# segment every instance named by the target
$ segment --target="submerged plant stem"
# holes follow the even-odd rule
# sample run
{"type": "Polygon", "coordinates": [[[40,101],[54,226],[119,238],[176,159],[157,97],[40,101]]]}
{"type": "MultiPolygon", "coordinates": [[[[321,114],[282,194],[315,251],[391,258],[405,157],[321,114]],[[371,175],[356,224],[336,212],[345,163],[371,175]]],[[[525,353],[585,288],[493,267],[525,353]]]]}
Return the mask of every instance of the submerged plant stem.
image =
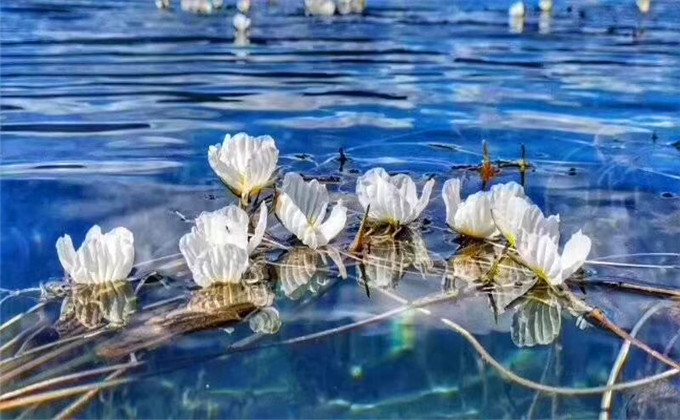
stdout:
{"type": "Polygon", "coordinates": [[[612,280],[580,279],[572,279],[567,280],[567,284],[577,286],[598,286],[616,289],[624,291],[657,297],[666,298],[673,298],[680,299],[680,290],[677,290],[653,286],[638,284],[612,280]]]}
{"type": "MultiPolygon", "coordinates": [[[[546,385],[521,377],[505,367],[492,356],[485,348],[471,333],[461,326],[448,318],[436,318],[445,325],[461,335],[470,344],[480,357],[498,371],[500,375],[518,385],[549,394],[558,394],[568,396],[575,396],[594,395],[601,394],[610,390],[619,391],[639,387],[664,379],[671,377],[680,373],[680,369],[675,368],[667,370],[661,373],[637,380],[633,381],[616,384],[609,386],[602,386],[586,388],[571,388],[546,385]]],[[[408,303],[407,300],[387,290],[377,288],[375,289],[401,303],[408,303]]],[[[418,308],[417,310],[426,315],[436,317],[432,312],[424,308],[418,308]]]]}
{"type": "MultiPolygon", "coordinates": [[[[628,355],[632,341],[626,340],[621,347],[616,360],[611,370],[607,384],[608,385],[613,385],[618,377],[621,369],[628,355]]],[[[630,333],[631,337],[635,337],[639,331],[649,318],[661,308],[667,305],[667,302],[660,302],[655,305],[645,312],[635,325],[630,333]]],[[[611,406],[613,394],[613,391],[609,390],[603,394],[601,404],[600,420],[609,420],[611,413],[611,406]]]]}

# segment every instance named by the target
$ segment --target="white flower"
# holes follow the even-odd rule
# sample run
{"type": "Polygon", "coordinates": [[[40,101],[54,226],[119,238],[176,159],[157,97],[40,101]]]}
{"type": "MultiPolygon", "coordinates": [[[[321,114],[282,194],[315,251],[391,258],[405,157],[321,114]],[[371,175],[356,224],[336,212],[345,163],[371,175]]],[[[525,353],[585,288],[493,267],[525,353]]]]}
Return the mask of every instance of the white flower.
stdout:
{"type": "Polygon", "coordinates": [[[305,10],[307,14],[314,16],[332,16],[335,12],[336,7],[334,0],[305,0],[305,10]]]}
{"type": "Polygon", "coordinates": [[[591,249],[591,241],[589,237],[583,234],[580,230],[574,234],[564,246],[562,254],[558,253],[558,246],[549,235],[521,230],[517,240],[517,251],[524,264],[549,284],[553,286],[560,285],[583,265],[591,249]]]}
{"type": "Polygon", "coordinates": [[[191,231],[180,239],[179,247],[186,260],[195,282],[203,288],[215,283],[236,283],[240,281],[243,274],[249,265],[248,255],[254,251],[261,241],[266,227],[267,210],[264,202],[260,207],[258,222],[252,237],[248,241],[248,226],[249,222],[247,213],[236,206],[228,206],[213,212],[203,212],[196,220],[196,225],[191,231]]]}
{"type": "Polygon", "coordinates": [[[245,133],[239,133],[233,136],[226,134],[223,143],[210,146],[208,153],[209,163],[212,168],[222,180],[244,203],[248,203],[250,196],[265,188],[273,182],[272,178],[276,168],[279,152],[273,139],[269,136],[252,137],[245,133]]]}
{"type": "Polygon", "coordinates": [[[248,267],[248,256],[245,250],[233,244],[217,245],[211,245],[201,241],[197,235],[192,235],[193,232],[183,236],[180,240],[179,248],[182,253],[193,276],[195,283],[204,288],[213,284],[226,283],[236,283],[240,282],[242,276],[248,267]]]}
{"type": "Polygon", "coordinates": [[[208,245],[219,245],[230,244],[235,245],[243,249],[250,255],[261,242],[266,228],[267,216],[267,210],[266,205],[262,203],[259,210],[257,225],[255,227],[252,237],[248,240],[248,233],[249,219],[247,213],[237,206],[233,205],[227,206],[212,212],[202,212],[195,221],[195,226],[190,233],[199,237],[198,239],[205,241],[208,245]]]}
{"type": "Polygon", "coordinates": [[[249,13],[251,6],[251,0],[239,0],[237,3],[237,8],[241,13],[245,14],[249,13]]]}
{"type": "Polygon", "coordinates": [[[460,179],[456,178],[446,181],[442,190],[442,196],[446,206],[446,222],[452,229],[464,235],[480,239],[487,239],[497,236],[499,232],[494,221],[491,209],[495,202],[501,207],[514,197],[523,197],[524,193],[522,187],[514,182],[496,185],[489,191],[481,191],[469,196],[463,202],[460,195],[461,183],[460,179]]]}
{"type": "Polygon", "coordinates": [[[95,225],[88,232],[84,241],[76,253],[70,235],[65,235],[57,240],[56,244],[59,260],[74,282],[82,284],[98,284],[126,279],[132,268],[134,260],[134,241],[133,234],[127,229],[123,227],[116,228],[103,235],[100,226],[95,225]]]}
{"type": "Polygon", "coordinates": [[[409,176],[401,174],[390,176],[383,168],[373,168],[357,179],[356,193],[359,201],[365,210],[370,205],[368,218],[375,222],[384,222],[396,225],[404,225],[412,222],[417,219],[427,205],[434,185],[434,179],[427,181],[424,185],[420,199],[417,196],[415,183],[409,176]]]}
{"type": "Polygon", "coordinates": [[[333,208],[328,218],[325,217],[329,203],[329,195],[325,186],[320,184],[316,179],[306,183],[298,173],[287,173],[284,178],[283,185],[276,200],[275,212],[282,224],[306,245],[313,249],[326,245],[345,227],[347,210],[340,200],[333,208]]]}
{"type": "Polygon", "coordinates": [[[546,218],[543,214],[539,207],[533,204],[525,197],[516,196],[510,198],[504,202],[500,201],[498,202],[494,201],[492,212],[494,221],[498,229],[513,247],[517,247],[517,238],[521,230],[547,236],[555,243],[559,243],[559,224],[560,220],[559,215],[552,215],[546,218]]]}
{"type": "Polygon", "coordinates": [[[234,27],[237,32],[244,32],[248,30],[250,28],[251,24],[251,20],[246,16],[242,13],[237,13],[234,17],[232,22],[234,27]]]}
{"type": "Polygon", "coordinates": [[[508,10],[508,15],[512,18],[524,18],[526,15],[526,9],[523,0],[519,0],[512,4],[508,10]]]}

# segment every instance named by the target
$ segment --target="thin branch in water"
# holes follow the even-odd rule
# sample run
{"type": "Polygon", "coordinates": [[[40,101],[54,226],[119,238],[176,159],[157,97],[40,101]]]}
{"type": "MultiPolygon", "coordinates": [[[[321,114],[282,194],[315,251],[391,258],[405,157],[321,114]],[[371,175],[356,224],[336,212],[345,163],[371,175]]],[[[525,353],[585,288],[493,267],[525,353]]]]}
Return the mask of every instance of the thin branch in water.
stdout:
{"type": "Polygon", "coordinates": [[[616,289],[628,292],[664,298],[673,298],[680,299],[680,290],[666,288],[620,281],[614,280],[582,279],[572,278],[566,281],[568,285],[583,286],[598,286],[616,289]]]}
{"type": "MultiPolygon", "coordinates": [[[[518,385],[545,393],[550,394],[556,394],[572,396],[593,395],[600,394],[609,390],[619,391],[639,387],[664,379],[671,377],[680,373],[680,369],[670,369],[661,373],[637,380],[612,385],[586,388],[569,388],[546,385],[521,377],[505,367],[492,356],[485,348],[471,333],[461,326],[450,319],[442,317],[438,318],[430,311],[425,308],[418,308],[417,311],[429,316],[433,316],[445,325],[461,335],[473,348],[483,360],[490,364],[503,377],[518,385]]],[[[392,292],[384,289],[377,288],[375,289],[401,303],[409,303],[407,300],[392,292]]]]}
{"type": "MultiPolygon", "coordinates": [[[[545,365],[540,378],[540,383],[544,383],[546,380],[554,350],[554,346],[551,346],[545,360],[545,365]]],[[[533,415],[539,399],[541,392],[537,390],[534,394],[532,401],[527,412],[526,417],[529,420],[533,418],[533,415]]]]}
{"type": "Polygon", "coordinates": [[[30,308],[30,309],[15,316],[1,325],[0,328],[0,332],[1,332],[21,319],[26,316],[44,307],[48,302],[41,302],[30,308]]]}
{"type": "Polygon", "coordinates": [[[22,396],[38,390],[60,384],[66,382],[74,381],[88,377],[123,369],[127,370],[141,365],[141,362],[131,362],[101,367],[84,371],[49,379],[32,384],[0,395],[0,401],[4,401],[22,396]]]}
{"type": "Polygon", "coordinates": [[[94,390],[101,390],[107,388],[112,388],[131,381],[130,379],[119,379],[106,382],[100,382],[59,389],[60,390],[31,395],[21,398],[0,402],[0,412],[4,412],[17,409],[29,405],[40,404],[88,392],[94,390]]]}
{"type": "MultiPolygon", "coordinates": [[[[102,388],[100,387],[91,390],[67,407],[58,413],[54,418],[59,419],[74,418],[76,414],[82,410],[89,402],[101,392],[102,388]]],[[[108,375],[104,380],[106,382],[113,380],[124,374],[129,368],[124,367],[108,375]]],[[[136,362],[135,358],[131,356],[131,363],[136,362]]]]}
{"type": "MultiPolygon", "coordinates": [[[[618,377],[621,369],[628,355],[631,345],[631,341],[625,340],[620,349],[618,355],[612,368],[607,383],[609,386],[613,385],[618,377]]],[[[637,322],[630,333],[631,337],[635,337],[646,322],[652,315],[665,306],[667,306],[668,302],[659,302],[644,313],[642,317],[637,322]]],[[[599,418],[601,420],[609,420],[611,413],[611,407],[613,396],[613,391],[609,390],[603,394],[601,402],[601,410],[599,418]]]]}

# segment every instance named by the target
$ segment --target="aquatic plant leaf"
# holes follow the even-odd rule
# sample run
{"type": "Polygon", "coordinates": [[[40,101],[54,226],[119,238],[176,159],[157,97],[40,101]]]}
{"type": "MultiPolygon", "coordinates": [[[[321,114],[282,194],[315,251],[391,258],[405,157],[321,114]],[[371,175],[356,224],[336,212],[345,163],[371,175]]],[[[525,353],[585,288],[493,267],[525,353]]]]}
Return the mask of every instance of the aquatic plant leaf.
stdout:
{"type": "Polygon", "coordinates": [[[308,289],[308,285],[315,277],[327,275],[327,273],[317,273],[321,265],[321,259],[318,251],[304,247],[296,247],[286,254],[277,269],[278,278],[281,284],[281,288],[286,296],[294,300],[300,298],[308,289]]]}
{"type": "Polygon", "coordinates": [[[496,306],[494,310],[497,315],[504,313],[512,304],[515,301],[526,295],[536,284],[538,280],[537,276],[530,270],[508,257],[502,257],[493,267],[492,272],[488,274],[488,281],[490,281],[490,293],[492,297],[492,301],[496,306]]]}

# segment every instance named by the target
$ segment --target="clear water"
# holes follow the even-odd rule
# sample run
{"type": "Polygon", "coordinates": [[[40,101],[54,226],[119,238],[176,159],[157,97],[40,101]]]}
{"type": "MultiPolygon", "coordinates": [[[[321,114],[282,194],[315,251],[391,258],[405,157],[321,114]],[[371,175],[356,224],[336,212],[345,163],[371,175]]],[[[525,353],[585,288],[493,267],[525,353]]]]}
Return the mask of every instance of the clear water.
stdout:
{"type": "MultiPolygon", "coordinates": [[[[557,1],[552,18],[545,20],[533,8],[521,34],[508,29],[507,1],[370,1],[364,16],[305,18],[301,2],[254,2],[250,46],[235,46],[231,23],[234,6],[209,16],[157,10],[152,1],[36,1],[2,2],[1,49],[1,277],[3,289],[32,288],[62,275],[54,245],[57,237],[69,232],[79,244],[90,225],[125,226],[134,232],[138,262],[176,255],[137,270],[140,276],[154,269],[167,276],[168,289],[153,282],[138,300],[143,305],[192,291],[178,254],[177,239],[191,228],[177,213],[189,217],[236,202],[211,171],[206,158],[208,145],[220,142],[225,132],[269,134],[277,140],[282,169],[332,181],[328,187],[355,210],[345,235],[335,244],[347,248],[359,226],[359,206],[352,198],[357,174],[375,166],[410,174],[420,186],[430,176],[438,181],[420,233],[438,270],[424,277],[412,267],[388,290],[410,301],[441,291],[444,262],[457,252],[456,236],[444,229],[444,207],[439,194],[442,183],[451,176],[464,176],[466,194],[482,187],[478,174],[467,167],[482,161],[481,142],[487,140],[493,160],[518,161],[523,143],[533,168],[526,178],[527,194],[548,213],[560,213],[565,237],[580,228],[594,240],[590,259],[655,266],[650,268],[588,265],[590,279],[616,279],[677,288],[680,284],[678,256],[629,254],[680,252],[680,8],[676,0],[655,1],[648,16],[640,14],[633,1],[557,1]],[[337,159],[339,147],[351,158],[342,169],[337,159]]],[[[439,321],[443,315],[468,328],[497,359],[523,377],[570,388],[605,384],[622,340],[595,328],[579,329],[566,311],[555,343],[519,348],[512,342],[514,309],[495,317],[486,294],[480,293],[438,306],[434,316],[414,312],[305,343],[243,351],[218,360],[213,357],[252,333],[245,322],[231,332],[215,329],[176,337],[139,357],[147,363],[133,382],[105,392],[80,414],[89,417],[141,417],[374,418],[379,417],[515,418],[528,415],[535,391],[513,384],[480,360],[469,344],[439,321]]],[[[279,333],[258,339],[262,345],[351,323],[402,305],[375,289],[368,298],[356,264],[349,263],[349,280],[335,280],[335,269],[294,301],[278,285],[275,305],[283,322],[279,333]]],[[[678,417],[678,381],[615,394],[615,417],[678,417]]],[[[627,330],[658,300],[590,286],[576,293],[627,330]]],[[[601,395],[583,397],[540,397],[531,415],[538,417],[598,417],[601,395]]],[[[640,331],[640,337],[658,350],[666,347],[680,327],[676,310],[661,311],[640,331]]],[[[664,369],[636,350],[620,379],[638,379],[664,369]]],[[[29,293],[2,302],[3,320],[34,305],[38,295],[29,293]]],[[[66,403],[60,400],[37,408],[28,415],[53,416],[66,403]]],[[[520,180],[517,170],[505,168],[496,181],[520,180]]],[[[285,240],[281,226],[269,229],[273,237],[285,240]]],[[[669,355],[680,359],[680,347],[670,345],[669,355]]],[[[39,342],[55,340],[43,330],[39,342]]],[[[88,358],[89,367],[107,363],[88,358]]]]}

